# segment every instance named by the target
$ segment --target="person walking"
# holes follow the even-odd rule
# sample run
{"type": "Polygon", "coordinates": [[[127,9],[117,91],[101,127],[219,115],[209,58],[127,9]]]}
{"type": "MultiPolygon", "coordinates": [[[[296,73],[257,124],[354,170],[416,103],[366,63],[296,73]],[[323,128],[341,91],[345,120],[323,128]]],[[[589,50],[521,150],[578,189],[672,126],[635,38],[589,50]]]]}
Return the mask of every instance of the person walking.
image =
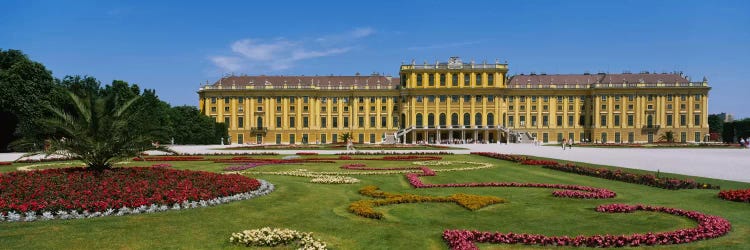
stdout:
{"type": "Polygon", "coordinates": [[[744,138],[740,138],[740,141],[739,142],[741,147],[746,147],[745,141],[744,138]]]}
{"type": "Polygon", "coordinates": [[[562,139],[562,143],[561,143],[563,151],[564,150],[565,150],[567,142],[567,141],[566,139],[562,139]]]}
{"type": "Polygon", "coordinates": [[[568,139],[567,143],[568,143],[567,145],[569,149],[572,149],[573,141],[573,139],[571,138],[569,139],[568,139]]]}

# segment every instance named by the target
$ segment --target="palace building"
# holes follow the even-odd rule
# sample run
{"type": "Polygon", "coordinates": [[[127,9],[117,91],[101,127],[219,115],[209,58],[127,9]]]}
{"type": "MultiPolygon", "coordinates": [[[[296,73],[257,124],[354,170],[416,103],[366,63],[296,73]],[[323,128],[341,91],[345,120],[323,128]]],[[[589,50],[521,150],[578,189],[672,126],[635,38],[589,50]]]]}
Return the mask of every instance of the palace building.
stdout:
{"type": "Polygon", "coordinates": [[[535,140],[543,142],[560,142],[564,139],[603,143],[636,143],[655,142],[669,134],[678,142],[700,142],[706,140],[709,128],[707,116],[709,87],[706,79],[695,83],[681,73],[563,74],[523,74],[508,76],[508,63],[466,63],[454,56],[447,62],[401,65],[398,78],[375,74],[367,76],[228,76],[199,89],[199,107],[202,113],[228,125],[231,143],[278,144],[337,143],[342,134],[349,133],[357,143],[466,143],[529,142],[535,140]]]}

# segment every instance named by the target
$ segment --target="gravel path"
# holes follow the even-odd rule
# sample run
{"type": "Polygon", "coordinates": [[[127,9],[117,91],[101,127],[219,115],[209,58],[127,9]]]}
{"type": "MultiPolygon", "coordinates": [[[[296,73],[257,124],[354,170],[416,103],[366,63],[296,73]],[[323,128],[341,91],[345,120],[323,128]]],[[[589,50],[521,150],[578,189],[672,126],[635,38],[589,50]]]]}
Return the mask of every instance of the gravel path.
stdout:
{"type": "MultiPolygon", "coordinates": [[[[467,154],[472,151],[483,151],[513,154],[520,154],[607,165],[672,173],[746,182],[750,183],[750,150],[744,149],[720,149],[680,148],[676,149],[610,148],[579,148],[575,147],[571,150],[563,150],[559,147],[549,146],[535,146],[527,144],[467,144],[458,146],[469,150],[451,150],[457,154],[467,154]]],[[[299,151],[310,152],[317,152],[321,154],[332,154],[344,151],[333,150],[216,150],[237,145],[176,145],[172,147],[175,151],[183,153],[210,153],[275,152],[281,154],[293,154],[299,151]]],[[[1,153],[0,161],[13,161],[22,155],[21,153],[1,153]]],[[[409,150],[400,150],[396,152],[406,152],[409,150]]],[[[428,152],[434,152],[434,150],[421,150],[428,152]]]]}

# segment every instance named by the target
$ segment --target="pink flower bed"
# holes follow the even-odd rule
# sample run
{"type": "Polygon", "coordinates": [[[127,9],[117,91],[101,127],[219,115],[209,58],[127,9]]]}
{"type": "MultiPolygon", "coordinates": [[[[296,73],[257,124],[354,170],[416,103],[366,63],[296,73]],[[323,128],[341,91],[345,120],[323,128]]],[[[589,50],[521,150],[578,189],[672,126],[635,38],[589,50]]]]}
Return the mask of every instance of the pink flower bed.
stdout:
{"type": "Polygon", "coordinates": [[[204,157],[200,156],[150,156],[146,157],[143,157],[143,159],[136,157],[131,160],[135,161],[202,161],[206,160],[204,157]]]}
{"type": "Polygon", "coordinates": [[[529,159],[522,161],[521,164],[526,165],[542,165],[540,166],[549,165],[555,165],[559,164],[558,162],[550,160],[538,160],[529,159]]]}
{"type": "Polygon", "coordinates": [[[12,162],[0,162],[0,166],[8,165],[12,165],[12,162]]]}
{"type": "Polygon", "coordinates": [[[160,167],[131,167],[127,168],[116,168],[100,172],[87,170],[83,168],[48,169],[36,171],[13,172],[0,175],[0,213],[4,215],[10,212],[54,212],[62,210],[72,210],[96,212],[102,212],[108,209],[156,205],[169,205],[186,201],[208,200],[256,190],[260,185],[258,180],[239,175],[228,175],[197,171],[177,170],[160,167]]]}
{"type": "Polygon", "coordinates": [[[722,199],[733,201],[742,202],[750,202],[750,189],[746,189],[744,190],[723,190],[719,192],[718,196],[722,199]]]}
{"type": "Polygon", "coordinates": [[[635,247],[642,246],[681,244],[723,236],[731,230],[731,224],[725,219],[717,216],[707,215],[699,212],[682,210],[673,208],[641,205],[610,204],[597,206],[596,211],[610,213],[627,213],[635,211],[641,211],[660,212],[689,218],[699,223],[697,227],[667,232],[625,235],[621,235],[567,236],[549,236],[537,234],[524,234],[483,232],[474,230],[444,230],[443,237],[451,249],[478,249],[475,243],[514,244],[549,246],[601,247],[620,247],[631,246],[635,247]]]}

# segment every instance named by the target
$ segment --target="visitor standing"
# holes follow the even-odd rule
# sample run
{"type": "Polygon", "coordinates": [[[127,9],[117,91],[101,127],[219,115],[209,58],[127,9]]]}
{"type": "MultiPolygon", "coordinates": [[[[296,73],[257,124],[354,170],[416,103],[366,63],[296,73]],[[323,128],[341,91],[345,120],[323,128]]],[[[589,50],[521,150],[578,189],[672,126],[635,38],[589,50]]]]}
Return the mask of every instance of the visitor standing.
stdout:
{"type": "Polygon", "coordinates": [[[567,140],[565,139],[563,139],[561,145],[562,145],[562,149],[565,150],[567,142],[567,140]]]}
{"type": "Polygon", "coordinates": [[[569,149],[572,149],[573,141],[573,139],[571,138],[569,139],[568,140],[568,145],[567,145],[569,149]]]}
{"type": "Polygon", "coordinates": [[[744,138],[740,138],[740,141],[739,142],[741,147],[746,147],[744,138]]]}

